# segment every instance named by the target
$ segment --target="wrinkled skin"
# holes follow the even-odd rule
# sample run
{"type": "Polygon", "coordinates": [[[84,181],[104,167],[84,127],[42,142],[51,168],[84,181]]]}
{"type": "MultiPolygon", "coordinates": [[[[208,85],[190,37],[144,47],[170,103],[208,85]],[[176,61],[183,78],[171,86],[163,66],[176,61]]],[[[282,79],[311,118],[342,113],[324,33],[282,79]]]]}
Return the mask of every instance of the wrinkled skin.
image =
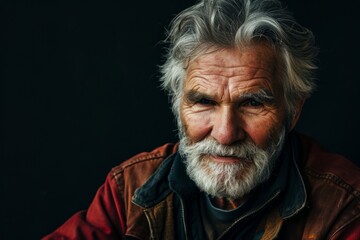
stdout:
{"type": "MultiPolygon", "coordinates": [[[[190,61],[187,69],[180,109],[180,116],[187,137],[194,143],[207,138],[213,138],[221,145],[230,145],[244,141],[251,141],[264,150],[268,146],[269,136],[280,131],[288,121],[283,91],[278,72],[279,64],[275,49],[264,42],[259,42],[239,49],[216,49],[190,61]]],[[[236,158],[223,156],[209,156],[211,160],[227,163],[235,162],[241,160],[236,158]]],[[[302,105],[300,103],[289,125],[293,127],[298,119],[302,105]]]]}

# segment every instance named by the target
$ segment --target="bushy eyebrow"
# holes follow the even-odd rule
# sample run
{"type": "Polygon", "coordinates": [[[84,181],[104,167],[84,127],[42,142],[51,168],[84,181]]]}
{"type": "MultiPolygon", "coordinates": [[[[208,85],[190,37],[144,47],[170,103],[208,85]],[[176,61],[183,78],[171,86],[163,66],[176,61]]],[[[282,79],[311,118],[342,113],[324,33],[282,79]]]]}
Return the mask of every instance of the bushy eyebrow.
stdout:
{"type": "MultiPolygon", "coordinates": [[[[249,99],[253,99],[260,102],[269,103],[273,103],[275,102],[275,98],[274,96],[269,90],[265,89],[261,89],[255,92],[247,92],[243,93],[235,99],[236,102],[240,102],[245,101],[249,99]]],[[[216,98],[215,97],[205,93],[200,92],[196,90],[190,90],[184,94],[186,100],[192,102],[197,102],[202,99],[205,99],[216,102],[216,98]]]]}
{"type": "Polygon", "coordinates": [[[205,93],[202,93],[196,90],[190,90],[184,94],[185,98],[186,99],[191,102],[196,102],[202,99],[206,99],[211,101],[215,101],[215,98],[212,96],[205,93]]]}
{"type": "Polygon", "coordinates": [[[241,96],[239,96],[238,101],[246,100],[247,99],[254,99],[260,102],[273,103],[274,103],[275,99],[274,95],[269,90],[265,89],[261,89],[255,92],[246,92],[241,94],[241,96]]]}

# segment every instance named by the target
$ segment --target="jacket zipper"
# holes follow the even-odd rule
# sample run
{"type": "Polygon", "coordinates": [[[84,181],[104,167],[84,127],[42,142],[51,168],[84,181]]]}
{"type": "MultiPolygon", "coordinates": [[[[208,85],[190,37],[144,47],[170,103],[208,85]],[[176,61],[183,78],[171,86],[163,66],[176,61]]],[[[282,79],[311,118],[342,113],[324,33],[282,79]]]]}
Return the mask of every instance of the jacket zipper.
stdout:
{"type": "Polygon", "coordinates": [[[182,222],[184,227],[185,237],[185,239],[188,239],[187,227],[186,226],[185,219],[185,215],[184,204],[182,198],[179,197],[181,205],[182,218],[182,222]]]}
{"type": "Polygon", "coordinates": [[[217,239],[217,240],[221,240],[230,230],[231,229],[239,222],[245,218],[246,218],[252,215],[256,212],[258,211],[265,206],[279,195],[280,192],[278,191],[272,198],[267,201],[262,205],[256,209],[250,212],[242,217],[238,219],[220,235],[217,239]]]}
{"type": "Polygon", "coordinates": [[[153,228],[153,226],[152,226],[149,214],[148,209],[144,209],[143,211],[145,215],[149,225],[150,233],[150,239],[155,239],[153,228]]]}

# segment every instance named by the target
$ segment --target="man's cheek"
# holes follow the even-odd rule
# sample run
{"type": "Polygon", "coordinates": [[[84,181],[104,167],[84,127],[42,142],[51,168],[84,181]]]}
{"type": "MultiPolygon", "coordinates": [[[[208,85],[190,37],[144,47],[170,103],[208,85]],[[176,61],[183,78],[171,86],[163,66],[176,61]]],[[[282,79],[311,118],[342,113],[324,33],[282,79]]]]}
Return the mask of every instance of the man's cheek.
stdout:
{"type": "Polygon", "coordinates": [[[181,115],[182,124],[184,129],[185,133],[191,140],[196,142],[205,138],[211,131],[211,122],[209,117],[207,114],[195,113],[188,111],[184,111],[181,115]]]}
{"type": "Polygon", "coordinates": [[[209,135],[210,135],[211,130],[211,126],[208,125],[206,121],[203,120],[205,119],[198,119],[194,120],[188,121],[188,124],[185,124],[185,132],[187,136],[188,137],[193,141],[191,142],[196,142],[200,141],[204,139],[209,135]]]}

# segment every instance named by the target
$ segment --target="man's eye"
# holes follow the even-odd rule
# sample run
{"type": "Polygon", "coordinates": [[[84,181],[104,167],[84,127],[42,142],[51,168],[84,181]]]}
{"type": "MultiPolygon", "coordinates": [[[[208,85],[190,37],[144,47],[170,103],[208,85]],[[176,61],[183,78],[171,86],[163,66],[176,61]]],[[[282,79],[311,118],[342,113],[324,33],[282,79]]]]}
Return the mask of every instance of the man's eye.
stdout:
{"type": "Polygon", "coordinates": [[[197,102],[198,104],[207,105],[214,105],[214,101],[208,99],[202,98],[203,99],[199,99],[197,102]]]}
{"type": "Polygon", "coordinates": [[[246,106],[257,107],[264,105],[262,103],[253,99],[251,99],[247,101],[243,104],[246,106]]]}

